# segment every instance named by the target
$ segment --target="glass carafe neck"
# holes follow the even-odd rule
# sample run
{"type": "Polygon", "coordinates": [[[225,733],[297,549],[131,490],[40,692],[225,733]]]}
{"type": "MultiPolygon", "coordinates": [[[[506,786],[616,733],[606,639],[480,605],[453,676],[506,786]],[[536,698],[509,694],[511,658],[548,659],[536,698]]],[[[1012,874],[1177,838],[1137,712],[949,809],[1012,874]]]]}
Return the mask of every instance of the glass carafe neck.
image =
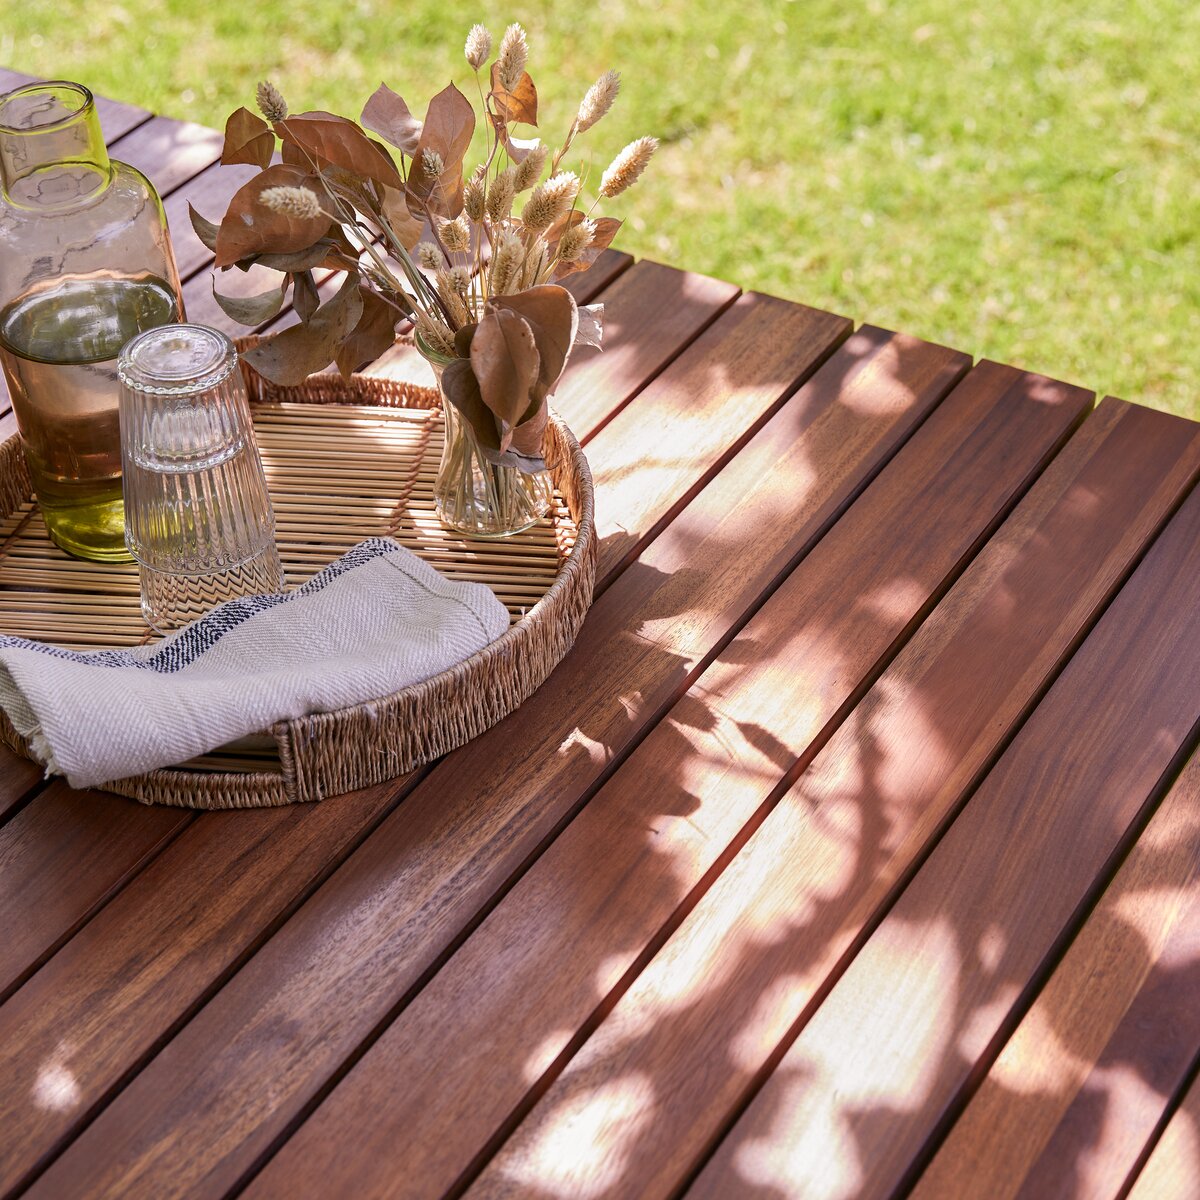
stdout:
{"type": "Polygon", "coordinates": [[[90,201],[110,185],[112,172],[92,94],[81,85],[63,81],[28,84],[0,97],[0,187],[6,202],[21,208],[42,211],[62,211],[90,201]]]}

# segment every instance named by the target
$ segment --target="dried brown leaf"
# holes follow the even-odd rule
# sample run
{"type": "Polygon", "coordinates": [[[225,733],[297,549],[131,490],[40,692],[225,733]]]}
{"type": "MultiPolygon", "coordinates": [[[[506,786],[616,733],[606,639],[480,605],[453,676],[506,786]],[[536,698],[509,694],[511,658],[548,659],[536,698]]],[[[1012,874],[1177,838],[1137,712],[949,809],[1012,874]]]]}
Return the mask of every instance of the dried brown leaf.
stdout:
{"type": "Polygon", "coordinates": [[[403,99],[383,83],[364,105],[361,117],[362,126],[377,135],[409,157],[416,155],[422,132],[422,122],[414,117],[403,99]]]}
{"type": "Polygon", "coordinates": [[[470,101],[451,83],[432,99],[427,111],[417,152],[414,156],[408,178],[407,197],[410,210],[416,215],[426,210],[434,214],[451,218],[457,217],[463,208],[463,187],[462,164],[469,147],[475,126],[475,113],[470,101]],[[440,175],[429,175],[425,159],[427,150],[439,156],[443,165],[440,175]]]}
{"type": "Polygon", "coordinates": [[[270,164],[275,148],[275,135],[263,119],[246,108],[242,107],[231,114],[226,123],[223,147],[220,162],[226,165],[243,163],[265,168],[270,164]]]}
{"type": "Polygon", "coordinates": [[[412,251],[425,234],[426,226],[424,221],[412,215],[408,207],[405,193],[397,189],[383,188],[382,215],[405,250],[412,251]]]}
{"type": "Polygon", "coordinates": [[[499,80],[499,63],[493,63],[491,70],[491,90],[489,97],[493,102],[496,115],[500,120],[509,124],[526,124],[537,127],[538,101],[536,89],[528,72],[524,72],[515,89],[508,91],[499,80]]]}
{"type": "Polygon", "coordinates": [[[489,457],[500,452],[500,440],[495,417],[483,400],[479,382],[469,361],[465,359],[458,359],[446,365],[441,378],[441,387],[447,398],[468,423],[481,447],[489,457]]]}
{"type": "Polygon", "coordinates": [[[302,323],[310,320],[320,305],[320,297],[311,270],[298,271],[294,276],[293,305],[302,323]]]}
{"type": "Polygon", "coordinates": [[[358,323],[338,351],[335,360],[339,370],[344,377],[372,362],[392,346],[395,340],[395,327],[398,315],[396,310],[371,289],[361,287],[362,310],[358,323]]]}
{"type": "Polygon", "coordinates": [[[221,309],[232,319],[245,326],[255,327],[264,323],[274,317],[281,311],[287,288],[286,276],[280,285],[258,295],[243,297],[222,295],[213,285],[213,295],[221,309]]]}
{"type": "Polygon", "coordinates": [[[189,201],[189,214],[192,226],[197,236],[204,246],[211,251],[215,252],[219,226],[201,216],[189,201]]]}
{"type": "Polygon", "coordinates": [[[542,454],[545,430],[549,420],[549,405],[543,400],[533,414],[514,428],[509,451],[517,460],[510,463],[527,472],[545,469],[542,454]]]}
{"type": "Polygon", "coordinates": [[[520,420],[530,420],[553,391],[565,367],[578,330],[578,314],[575,299],[565,288],[551,284],[533,287],[523,292],[492,299],[489,303],[490,310],[501,313],[510,312],[519,315],[531,331],[538,354],[538,372],[527,400],[527,410],[522,412],[520,420]]]}
{"type": "Polygon", "coordinates": [[[578,306],[578,325],[574,345],[591,346],[602,349],[604,303],[596,303],[585,306],[578,306]]]}
{"type": "MultiPolygon", "coordinates": [[[[611,243],[617,231],[623,223],[621,220],[607,217],[594,218],[595,232],[589,245],[582,250],[577,258],[570,262],[558,264],[553,277],[557,281],[579,271],[587,269],[611,243]]],[[[576,210],[569,216],[582,220],[583,214],[576,210]]]]}
{"type": "Polygon", "coordinates": [[[540,358],[533,331],[527,321],[516,312],[495,307],[480,321],[471,343],[470,359],[484,402],[496,418],[500,434],[500,451],[507,450],[511,441],[512,430],[527,413],[531,403],[531,390],[538,382],[540,358]]]}
{"type": "Polygon", "coordinates": [[[308,322],[291,326],[245,353],[243,357],[250,366],[272,382],[286,386],[301,384],[308,376],[323,369],[334,359],[339,347],[357,325],[361,317],[363,305],[358,273],[350,272],[337,293],[325,304],[320,307],[308,322]]]}
{"type": "Polygon", "coordinates": [[[316,110],[292,116],[276,124],[275,129],[286,145],[290,144],[305,152],[319,168],[331,165],[390,187],[402,187],[402,180],[392,160],[383,147],[369,138],[357,124],[334,114],[316,110]]]}
{"type": "Polygon", "coordinates": [[[331,221],[329,214],[323,211],[312,217],[297,217],[267,208],[258,200],[262,192],[271,187],[306,187],[320,195],[322,190],[316,178],[297,168],[284,164],[276,164],[265,169],[235,193],[218,231],[215,249],[217,267],[225,267],[253,255],[268,253],[285,254],[308,248],[328,231],[331,221]]]}

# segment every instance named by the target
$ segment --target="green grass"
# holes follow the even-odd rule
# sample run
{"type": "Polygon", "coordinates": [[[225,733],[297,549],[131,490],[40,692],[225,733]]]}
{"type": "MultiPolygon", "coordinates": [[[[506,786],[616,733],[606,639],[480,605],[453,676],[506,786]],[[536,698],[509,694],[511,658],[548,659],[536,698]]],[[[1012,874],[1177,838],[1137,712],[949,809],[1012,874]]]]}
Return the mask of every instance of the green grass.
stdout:
{"type": "Polygon", "coordinates": [[[1200,416],[1200,171],[1200,8],[1190,0],[1012,0],[981,5],[948,0],[731,4],[700,0],[668,0],[654,7],[623,0],[574,5],[549,0],[488,12],[450,0],[375,3],[370,0],[120,0],[62,0],[53,7],[4,0],[0,60],[20,70],[79,78],[102,93],[214,125],[250,97],[259,76],[275,78],[295,108],[320,107],[353,114],[382,79],[418,107],[449,79],[470,80],[460,49],[470,22],[485,18],[497,36],[510,18],[528,28],[547,141],[562,132],[583,89],[610,64],[623,72],[624,89],[615,112],[587,136],[596,174],[624,142],[646,131],[661,136],[664,149],[641,184],[610,210],[629,219],[619,244],[634,252],[942,342],[1191,416],[1200,416]]]}

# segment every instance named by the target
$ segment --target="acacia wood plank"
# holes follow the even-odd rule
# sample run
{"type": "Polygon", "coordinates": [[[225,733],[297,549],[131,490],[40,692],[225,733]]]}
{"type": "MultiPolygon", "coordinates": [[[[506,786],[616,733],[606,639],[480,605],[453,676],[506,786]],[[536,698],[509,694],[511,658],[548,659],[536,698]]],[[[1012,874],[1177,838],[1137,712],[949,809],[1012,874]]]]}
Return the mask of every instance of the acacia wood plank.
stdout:
{"type": "Polygon", "coordinates": [[[224,135],[205,126],[164,117],[154,117],[124,136],[111,147],[113,157],[130,164],[145,174],[163,199],[220,158],[224,135]]]}
{"type": "Polygon", "coordinates": [[[1200,1042],[1200,1003],[1196,1002],[1200,962],[1200,757],[1196,757],[1171,789],[1045,988],[1008,1042],[912,1193],[914,1200],[1091,1197],[1117,1197],[1156,1130],[1168,1098],[1183,1088],[1200,1042]]]}
{"type": "MultiPolygon", "coordinates": [[[[110,144],[151,118],[152,113],[142,108],[93,94],[96,108],[106,142],[110,144]]],[[[0,67],[0,95],[29,83],[40,82],[39,77],[0,67]]]]}
{"type": "MultiPolygon", "coordinates": [[[[325,807],[331,820],[310,823],[282,814],[201,814],[195,835],[169,849],[164,863],[149,868],[111,902],[83,936],[75,939],[0,1011],[0,1078],[14,1081],[11,1087],[0,1086],[0,1127],[22,1133],[0,1151],[0,1193],[34,1170],[78,1119],[80,1110],[91,1105],[176,1023],[262,935],[275,914],[295,903],[416,781],[410,776],[325,807]],[[51,1113],[30,1105],[25,1080],[39,1078],[39,1064],[54,1060],[63,1028],[72,1028],[72,1093],[78,1101],[51,1113]],[[222,897],[221,903],[199,908],[197,896],[222,897]],[[324,846],[323,857],[308,865],[318,846],[324,846]],[[214,854],[214,836],[227,857],[214,854]]],[[[54,844],[60,784],[33,804],[19,833],[24,842],[54,844]]],[[[87,876],[94,893],[97,873],[108,870],[114,886],[146,858],[134,840],[112,848],[87,876]]],[[[92,891],[70,904],[60,897],[60,933],[54,938],[49,915],[42,916],[43,942],[59,940],[78,922],[78,910],[92,891]]],[[[137,813],[160,813],[108,795],[103,804],[119,806],[124,822],[137,822],[137,813]]],[[[41,769],[13,756],[22,777],[41,769]]],[[[69,894],[70,877],[59,866],[54,875],[69,894]]],[[[8,915],[20,922],[24,914],[16,896],[8,915]]]]}
{"type": "Polygon", "coordinates": [[[1200,1076],[1192,1082],[1181,1103],[1172,1116],[1144,1166],[1133,1181],[1126,1200],[1196,1200],[1196,1182],[1200,1177],[1200,1076]]]}
{"type": "Polygon", "coordinates": [[[0,1170],[0,1194],[16,1188],[58,1149],[75,1125],[239,964],[405,792],[403,781],[318,805],[199,814],[189,837],[175,840],[0,1008],[0,1170]]]}
{"type": "MultiPolygon", "coordinates": [[[[212,980],[205,972],[190,970],[191,959],[186,953],[188,939],[180,939],[178,926],[193,911],[191,892],[205,889],[180,876],[177,887],[158,890],[153,906],[141,905],[146,915],[130,924],[124,951],[112,946],[92,945],[92,955],[81,962],[60,954],[25,990],[31,996],[37,987],[50,993],[93,997],[98,988],[75,980],[81,973],[91,979],[105,978],[113,1007],[125,1003],[124,980],[137,977],[139,961],[174,962],[173,986],[177,995],[198,995],[212,980]],[[57,968],[66,962],[66,974],[57,968]]],[[[144,1002],[138,1004],[139,1019],[132,1038],[122,1021],[92,1025],[83,1013],[68,1023],[96,1029],[97,1042],[80,1045],[73,1069],[86,1109],[129,1069],[178,1014],[176,1008],[144,1002]]],[[[829,434],[829,478],[824,485],[836,493],[855,469],[867,469],[873,455],[886,453],[888,443],[917,418],[917,405],[906,395],[896,398],[895,410],[870,421],[851,422],[851,412],[829,434]]],[[[78,1109],[60,1114],[43,1114],[14,1146],[2,1179],[5,1184],[26,1176],[78,1120],[78,1109]]],[[[778,332],[806,330],[796,364],[798,374],[808,370],[821,353],[815,348],[803,349],[813,338],[813,328],[822,329],[835,341],[846,329],[843,320],[801,309],[788,310],[778,332]]],[[[0,1045],[39,1047],[52,1041],[60,1027],[61,1010],[55,1010],[48,1025],[29,1024],[31,1017],[24,1017],[13,1027],[13,1037],[0,1036],[0,1045]]],[[[662,389],[655,397],[639,397],[636,403],[654,413],[659,406],[683,405],[691,399],[688,395],[662,389]]],[[[3,1120],[19,1120],[27,1096],[19,1088],[3,1094],[3,1120]]],[[[503,733],[493,732],[469,747],[483,762],[495,755],[495,745],[505,745],[503,733]]],[[[0,1078],[22,1079],[29,1074],[29,1061],[23,1058],[0,1070],[0,1078]]],[[[236,931],[225,926],[223,938],[248,940],[260,932],[256,924],[244,927],[239,920],[236,931]]],[[[253,855],[241,855],[236,841],[229,847],[243,869],[253,870],[253,855]]],[[[607,459],[604,445],[592,451],[592,466],[602,470],[607,459]]],[[[174,847],[176,861],[186,862],[190,839],[185,838],[174,847]]],[[[624,436],[633,436],[635,414],[632,409],[620,419],[629,426],[624,436]]],[[[628,512],[630,522],[645,522],[652,516],[641,510],[628,512]]],[[[273,854],[287,854],[286,838],[266,848],[273,854]]],[[[755,394],[749,391],[729,401],[752,403],[755,394]]],[[[622,430],[614,424],[613,446],[621,445],[622,430]]],[[[444,804],[424,805],[427,814],[442,811],[444,804]]],[[[352,960],[365,947],[346,946],[352,960]]],[[[36,1014],[40,1006],[32,1002],[21,1011],[36,1014]]],[[[637,504],[659,503],[652,497],[634,499],[637,504]]],[[[602,483],[596,491],[601,503],[607,504],[602,483]]],[[[339,1021],[345,1014],[338,1012],[326,1015],[339,1021]]],[[[397,784],[380,790],[394,795],[397,784]]],[[[661,657],[656,664],[659,670],[667,669],[661,657]]],[[[426,882],[441,882],[431,873],[426,882]]],[[[759,403],[767,403],[771,397],[763,395],[759,403]]],[[[475,766],[467,774],[480,775],[475,766]]],[[[547,693],[548,683],[537,696],[547,693]]]]}
{"type": "Polygon", "coordinates": [[[58,782],[45,789],[33,802],[0,828],[0,910],[5,916],[5,935],[0,941],[0,997],[6,994],[34,965],[62,941],[194,815],[187,811],[162,808],[145,808],[106,794],[77,792],[58,782]]]}
{"type": "MultiPolygon", "coordinates": [[[[457,1186],[542,1081],[589,1033],[598,1009],[605,1010],[750,832],[799,760],[826,734],[1056,450],[1090,404],[1090,393],[1006,368],[978,368],[943,401],[828,534],[820,541],[451,959],[410,1004],[254,1182],[246,1196],[279,1196],[294,1188],[301,1171],[316,1170],[335,1193],[382,1196],[403,1162],[409,1196],[435,1196],[457,1186]],[[353,1128],[357,1153],[337,1160],[332,1151],[353,1128]],[[381,1111],[378,1099],[399,1077],[405,1085],[381,1111]]],[[[614,1105],[627,1113],[639,1102],[622,1093],[614,1105]]],[[[577,1180],[558,1194],[584,1191],[591,1181],[577,1180]]],[[[512,1190],[525,1196],[528,1181],[517,1181],[512,1190]]],[[[642,1193],[641,1179],[622,1190],[642,1193]]]]}
{"type": "Polygon", "coordinates": [[[0,747],[0,823],[4,822],[15,809],[32,793],[43,785],[43,768],[30,760],[17,755],[5,747],[0,747]]]}
{"type": "MultiPolygon", "coordinates": [[[[635,1191],[643,1198],[676,1194],[770,1067],[772,1056],[857,934],[927,842],[943,827],[1100,612],[1200,472],[1200,426],[1108,398],[1069,443],[844,723],[483,1172],[470,1196],[520,1195],[536,1189],[583,1192],[601,1172],[616,1191],[635,1191]],[[572,1155],[546,1153],[565,1117],[586,1098],[619,1087],[622,1102],[572,1134],[572,1155]]],[[[996,1175],[986,1170],[971,1177],[989,1197],[996,1175]]],[[[871,595],[847,580],[847,591],[871,595]]]]}
{"type": "Polygon", "coordinates": [[[826,1195],[889,1196],[912,1181],[1019,1019],[1137,835],[1149,810],[1194,740],[1200,709],[1200,490],[1193,490],[994,768],[807,1023],[689,1191],[688,1196],[769,1195],[818,1187],[826,1195]]]}
{"type": "MultiPolygon", "coordinates": [[[[448,757],[363,846],[133,1083],[44,1177],[45,1195],[86,1174],[92,1192],[153,1192],[169,1178],[184,1190],[194,1181],[179,1142],[184,1124],[192,1144],[204,1145],[211,1186],[231,1186],[362,1038],[430,968],[536,848],[554,831],[686,683],[708,653],[832,519],[963,369],[962,356],[873,330],[856,336],[672,525],[599,599],[568,661],[518,712],[484,737],[448,757]],[[803,488],[787,472],[803,462],[812,472],[803,488]],[[285,1058],[270,1029],[289,1029],[285,1058]],[[768,501],[779,520],[758,519],[768,501]],[[694,570],[697,553],[712,570],[694,570]]],[[[783,342],[776,336],[758,350],[772,379],[783,342]]],[[[667,392],[659,382],[649,403],[691,403],[691,394],[667,392]]],[[[633,419],[632,407],[600,435],[622,440],[621,421],[633,419]]],[[[748,383],[727,402],[745,404],[753,394],[748,383]]]]}

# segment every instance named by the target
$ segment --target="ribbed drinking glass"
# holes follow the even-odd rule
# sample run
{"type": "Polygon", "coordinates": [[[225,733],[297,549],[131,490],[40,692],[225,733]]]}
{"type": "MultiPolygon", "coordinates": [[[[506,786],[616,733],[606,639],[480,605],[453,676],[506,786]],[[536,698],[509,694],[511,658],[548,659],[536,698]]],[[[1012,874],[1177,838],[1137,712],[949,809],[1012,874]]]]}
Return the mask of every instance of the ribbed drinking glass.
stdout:
{"type": "Polygon", "coordinates": [[[255,439],[237,353],[227,336],[203,326],[182,324],[148,330],[129,341],[118,360],[126,535],[127,547],[139,564],[143,613],[151,626],[162,632],[184,625],[228,598],[278,591],[284,582],[275,539],[274,515],[255,439]]]}

